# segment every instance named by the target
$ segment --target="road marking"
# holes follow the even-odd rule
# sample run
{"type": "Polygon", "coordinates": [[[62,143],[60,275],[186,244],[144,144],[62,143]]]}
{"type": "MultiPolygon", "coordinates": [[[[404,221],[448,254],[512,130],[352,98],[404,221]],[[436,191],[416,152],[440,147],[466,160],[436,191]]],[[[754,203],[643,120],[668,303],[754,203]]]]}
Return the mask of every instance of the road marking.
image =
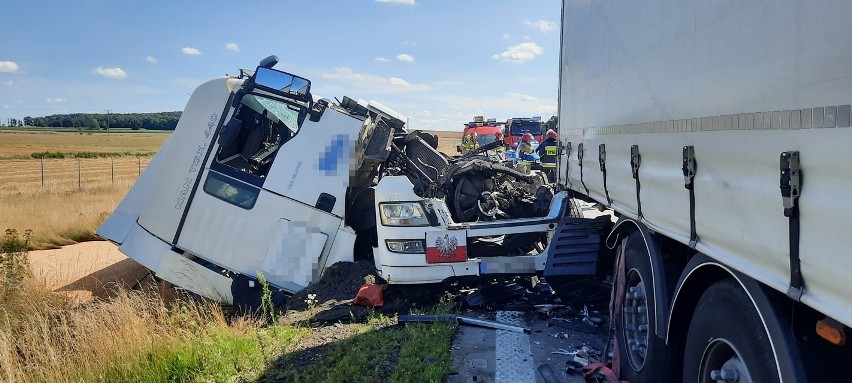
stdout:
{"type": "MultiPolygon", "coordinates": [[[[496,330],[496,359],[495,382],[500,383],[514,383],[535,382],[535,376],[532,355],[529,338],[527,334],[504,330],[496,330]]],[[[496,311],[496,321],[519,326],[524,326],[523,312],[513,311],[496,311]]]]}

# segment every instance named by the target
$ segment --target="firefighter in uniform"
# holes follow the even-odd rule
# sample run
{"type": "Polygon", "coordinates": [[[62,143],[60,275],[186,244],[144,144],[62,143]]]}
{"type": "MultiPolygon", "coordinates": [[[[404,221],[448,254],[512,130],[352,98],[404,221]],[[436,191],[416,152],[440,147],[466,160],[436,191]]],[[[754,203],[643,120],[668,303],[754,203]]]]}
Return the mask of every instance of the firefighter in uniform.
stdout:
{"type": "Polygon", "coordinates": [[[495,141],[497,141],[501,143],[495,150],[496,154],[502,159],[504,158],[504,154],[503,133],[499,131],[495,133],[495,141]]]}
{"type": "Polygon", "coordinates": [[[464,150],[463,154],[466,154],[478,148],[477,135],[475,132],[474,132],[466,136],[465,137],[464,150]]]}
{"type": "Polygon", "coordinates": [[[522,139],[520,143],[517,148],[519,163],[523,164],[528,165],[532,164],[535,160],[533,156],[534,150],[531,143],[533,137],[531,133],[527,132],[522,135],[522,139]]]}
{"type": "Polygon", "coordinates": [[[558,145],[557,134],[554,130],[550,129],[546,133],[546,139],[540,144],[536,150],[540,157],[542,171],[547,175],[549,182],[555,182],[556,178],[558,145]]]}

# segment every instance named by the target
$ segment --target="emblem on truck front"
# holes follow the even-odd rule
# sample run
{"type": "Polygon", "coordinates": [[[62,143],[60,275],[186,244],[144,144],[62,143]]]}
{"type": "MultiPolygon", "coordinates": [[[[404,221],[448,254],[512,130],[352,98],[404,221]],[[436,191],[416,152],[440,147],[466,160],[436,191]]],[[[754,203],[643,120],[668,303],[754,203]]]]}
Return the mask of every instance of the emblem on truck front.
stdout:
{"type": "Polygon", "coordinates": [[[439,250],[441,258],[449,258],[453,256],[455,251],[458,246],[458,240],[454,237],[449,237],[446,233],[443,238],[438,237],[435,242],[435,247],[439,250]]]}

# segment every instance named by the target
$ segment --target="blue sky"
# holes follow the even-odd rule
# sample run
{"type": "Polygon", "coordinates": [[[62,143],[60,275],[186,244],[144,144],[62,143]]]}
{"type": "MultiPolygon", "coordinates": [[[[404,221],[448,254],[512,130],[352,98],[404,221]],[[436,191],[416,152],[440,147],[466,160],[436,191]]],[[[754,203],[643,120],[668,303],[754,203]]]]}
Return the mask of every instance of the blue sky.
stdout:
{"type": "Polygon", "coordinates": [[[558,78],[560,2],[556,0],[517,1],[465,0],[229,1],[51,1],[29,0],[5,4],[0,47],[0,120],[79,112],[102,113],[108,110],[118,113],[180,111],[196,86],[205,81],[244,68],[253,69],[261,59],[273,53],[281,59],[276,68],[311,79],[313,94],[329,98],[344,96],[378,101],[408,115],[413,129],[461,130],[461,124],[480,114],[502,120],[513,117],[550,116],[556,113],[558,78]]]}

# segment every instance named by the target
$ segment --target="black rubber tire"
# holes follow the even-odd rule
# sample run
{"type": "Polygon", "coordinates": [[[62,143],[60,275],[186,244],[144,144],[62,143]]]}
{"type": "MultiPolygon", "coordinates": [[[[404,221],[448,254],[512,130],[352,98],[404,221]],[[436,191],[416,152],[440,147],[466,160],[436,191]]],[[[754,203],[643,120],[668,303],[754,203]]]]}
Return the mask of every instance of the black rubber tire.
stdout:
{"type": "Polygon", "coordinates": [[[710,370],[719,368],[721,366],[702,366],[702,360],[708,347],[715,342],[725,340],[735,347],[743,361],[753,382],[765,383],[780,382],[777,366],[767,332],[753,303],[737,282],[732,279],[727,279],[714,284],[704,292],[695,309],[689,328],[685,344],[683,367],[683,382],[714,382],[710,377],[710,370]]]}
{"type": "Polygon", "coordinates": [[[371,230],[375,231],[376,226],[375,209],[375,190],[371,188],[367,188],[357,193],[354,198],[356,198],[345,214],[347,214],[346,220],[348,225],[359,234],[366,231],[371,230]]]}
{"type": "Polygon", "coordinates": [[[355,244],[354,242],[353,257],[354,261],[367,260],[374,260],[373,247],[377,246],[377,234],[375,227],[370,232],[370,230],[359,233],[356,237],[355,244]]]}
{"type": "MultiPolygon", "coordinates": [[[[665,341],[654,334],[655,322],[657,318],[655,306],[655,293],[650,256],[644,240],[641,233],[637,231],[631,234],[628,238],[625,254],[625,295],[620,306],[616,308],[616,335],[618,346],[621,379],[631,382],[656,382],[669,381],[671,358],[671,352],[665,341]],[[631,285],[631,278],[634,274],[640,277],[643,287],[645,304],[647,308],[646,323],[648,327],[645,332],[647,347],[642,357],[638,354],[630,354],[627,331],[628,325],[625,314],[625,307],[628,303],[626,296],[631,285]]],[[[634,335],[634,339],[642,336],[634,335]]]]}
{"type": "Polygon", "coordinates": [[[571,217],[578,218],[583,218],[583,213],[578,201],[575,199],[571,198],[568,202],[567,215],[571,217]]]}

